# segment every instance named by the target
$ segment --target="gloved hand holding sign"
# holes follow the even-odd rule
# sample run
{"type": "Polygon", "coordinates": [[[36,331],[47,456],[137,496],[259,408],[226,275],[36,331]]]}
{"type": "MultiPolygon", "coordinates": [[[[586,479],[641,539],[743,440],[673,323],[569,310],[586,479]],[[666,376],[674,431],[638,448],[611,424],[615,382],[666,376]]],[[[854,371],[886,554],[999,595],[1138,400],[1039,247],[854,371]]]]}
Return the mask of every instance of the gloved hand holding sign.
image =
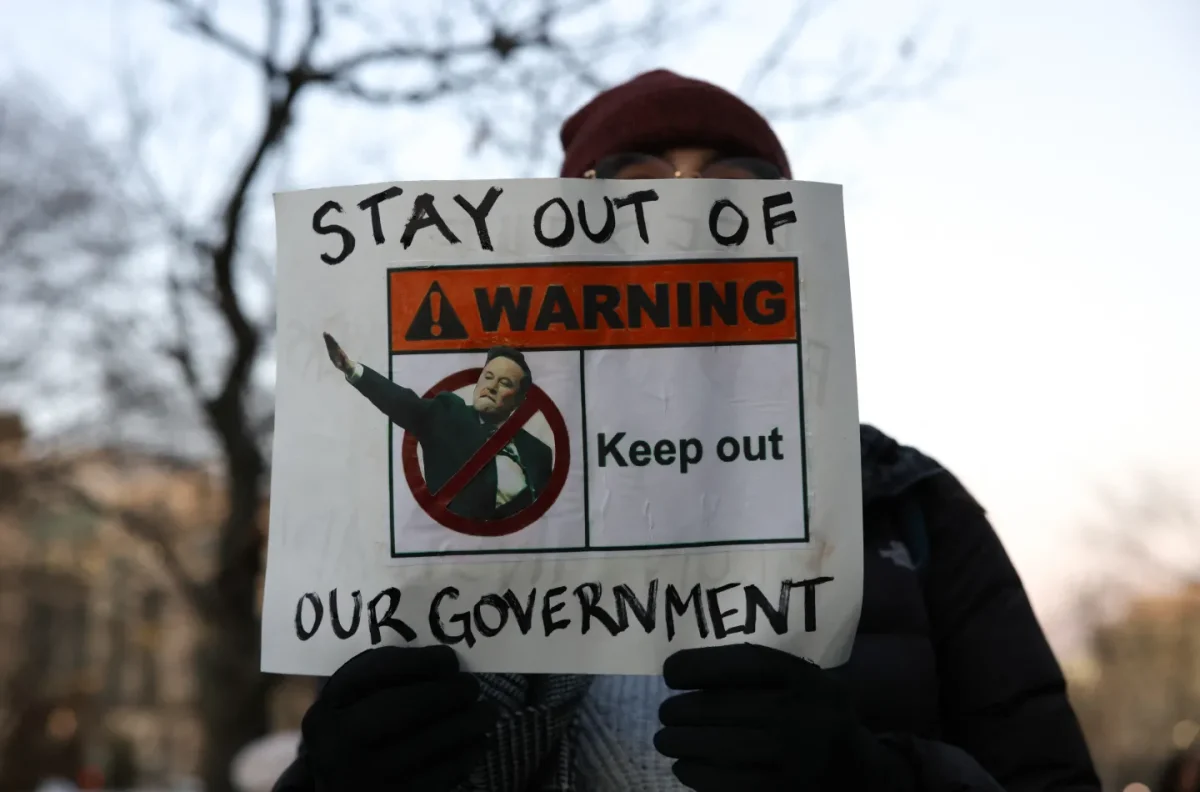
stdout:
{"type": "Polygon", "coordinates": [[[330,680],[303,720],[302,728],[308,768],[314,780],[316,792],[358,792],[362,790],[404,789],[413,792],[448,792],[464,780],[484,754],[486,735],[497,719],[493,705],[480,699],[479,683],[471,675],[459,670],[458,657],[450,647],[438,645],[424,648],[383,647],[363,652],[343,665],[330,680]]]}
{"type": "Polygon", "coordinates": [[[915,787],[913,772],[899,752],[874,737],[859,722],[847,693],[829,673],[811,662],[771,648],[748,644],[681,650],[664,661],[663,675],[670,689],[686,691],[663,702],[658,713],[664,728],[655,735],[655,746],[661,754],[675,759],[674,772],[681,782],[698,792],[746,790],[791,792],[869,790],[873,792],[911,792],[915,787]]]}

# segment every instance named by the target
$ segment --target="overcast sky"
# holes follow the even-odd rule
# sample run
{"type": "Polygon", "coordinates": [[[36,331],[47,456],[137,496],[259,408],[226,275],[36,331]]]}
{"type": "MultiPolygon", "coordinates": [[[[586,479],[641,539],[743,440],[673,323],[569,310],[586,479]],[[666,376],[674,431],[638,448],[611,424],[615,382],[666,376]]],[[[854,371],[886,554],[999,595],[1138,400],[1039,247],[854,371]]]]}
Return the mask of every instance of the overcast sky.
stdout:
{"type": "MultiPolygon", "coordinates": [[[[1200,483],[1200,311],[1200,78],[1200,5],[1192,0],[968,0],[946,5],[849,0],[834,5],[806,45],[816,54],[854,34],[886,41],[913,19],[936,19],[937,42],[960,32],[958,76],[927,101],[878,107],[866,115],[781,129],[798,177],[845,184],[863,419],[941,459],[984,502],[1055,634],[1077,577],[1087,572],[1090,549],[1079,533],[1094,512],[1097,489],[1132,487],[1138,475],[1152,470],[1194,491],[1200,483]]],[[[112,103],[113,71],[117,41],[133,42],[134,58],[178,108],[187,108],[199,63],[161,30],[161,15],[153,3],[115,0],[0,0],[0,70],[39,76],[65,104],[98,117],[112,103]]],[[[306,121],[328,141],[322,152],[300,146],[292,156],[315,164],[298,170],[308,185],[401,178],[461,178],[514,175],[514,166],[495,156],[463,156],[470,133],[450,108],[390,117],[404,128],[380,138],[378,123],[347,112],[306,121]]],[[[756,18],[731,21],[663,49],[659,64],[735,88],[788,4],[756,2],[756,18]]],[[[208,114],[202,138],[179,138],[209,153],[237,143],[255,108],[238,88],[235,64],[213,67],[230,80],[228,105],[208,114]]]]}

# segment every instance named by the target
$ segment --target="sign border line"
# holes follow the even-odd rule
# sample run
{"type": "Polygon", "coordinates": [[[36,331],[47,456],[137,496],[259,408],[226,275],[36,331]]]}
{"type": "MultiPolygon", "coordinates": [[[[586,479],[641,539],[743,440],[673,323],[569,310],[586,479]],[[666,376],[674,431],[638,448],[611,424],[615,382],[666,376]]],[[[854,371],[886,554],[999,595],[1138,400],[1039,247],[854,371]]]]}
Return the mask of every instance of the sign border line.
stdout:
{"type": "MultiPolygon", "coordinates": [[[[788,339],[787,340],[703,342],[597,345],[585,347],[537,346],[519,346],[522,352],[568,352],[580,350],[602,350],[680,348],[791,345],[797,344],[798,340],[788,339]]],[[[493,345],[458,347],[449,349],[423,350],[412,350],[401,352],[388,351],[392,355],[406,355],[455,354],[454,353],[487,351],[493,345]]]]}
{"type": "MultiPolygon", "coordinates": [[[[608,553],[756,546],[805,545],[811,541],[807,427],[805,416],[804,336],[802,327],[800,261],[799,256],[763,257],[744,258],[683,258],[609,261],[548,261],[482,264],[421,266],[422,270],[499,269],[574,266],[638,266],[662,264],[790,262],[793,266],[796,336],[794,340],[726,342],[720,343],[659,344],[582,347],[574,349],[580,354],[581,403],[583,427],[584,521],[585,546],[564,547],[404,552],[398,554],[396,544],[394,472],[395,448],[394,425],[388,420],[388,480],[390,557],[394,559],[416,558],[488,556],[532,556],[549,554],[608,553]],[[795,344],[799,393],[803,534],[800,538],[728,540],[647,545],[593,547],[590,543],[590,507],[588,495],[588,453],[584,384],[584,353],[590,349],[670,348],[782,345],[795,344]]],[[[391,272],[409,270],[413,267],[387,267],[383,273],[387,282],[384,290],[387,319],[388,380],[394,381],[394,362],[397,355],[450,354],[485,350],[491,347],[395,352],[391,349],[393,322],[391,306],[392,284],[391,272]]],[[[522,351],[572,351],[561,347],[521,347],[522,351]]]]}
{"type": "Polygon", "coordinates": [[[582,467],[584,479],[584,493],[583,497],[584,519],[584,550],[591,549],[590,522],[590,466],[588,462],[589,445],[588,437],[586,397],[586,380],[585,349],[579,349],[580,403],[581,424],[583,436],[581,445],[582,449],[582,467]]]}
{"type": "MultiPolygon", "coordinates": [[[[395,456],[394,425],[390,418],[387,422],[388,454],[388,500],[390,557],[395,558],[405,557],[405,554],[397,554],[395,518],[395,456]]],[[[384,291],[385,307],[387,318],[388,360],[388,380],[394,383],[394,372],[393,368],[395,356],[391,351],[393,335],[392,304],[392,281],[390,268],[385,272],[386,286],[384,291]]]]}

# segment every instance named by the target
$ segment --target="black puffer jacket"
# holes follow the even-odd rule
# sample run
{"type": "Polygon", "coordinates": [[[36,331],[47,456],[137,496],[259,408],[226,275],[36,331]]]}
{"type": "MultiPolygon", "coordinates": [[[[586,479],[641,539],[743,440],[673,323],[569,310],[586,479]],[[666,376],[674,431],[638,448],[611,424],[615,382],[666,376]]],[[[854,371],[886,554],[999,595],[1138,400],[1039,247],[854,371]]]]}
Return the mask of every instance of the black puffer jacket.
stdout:
{"type": "MultiPolygon", "coordinates": [[[[1100,786],[1075,716],[1066,697],[1064,679],[1008,557],[981,508],[952,475],[917,450],[900,445],[870,426],[861,428],[865,517],[863,609],[851,660],[832,672],[847,679],[863,723],[910,756],[921,792],[1098,792],[1100,786]]],[[[277,785],[276,792],[312,792],[312,783],[299,760],[277,785]]]]}
{"type": "Polygon", "coordinates": [[[1100,790],[1100,786],[1075,715],[1066,697],[1064,680],[1011,562],[981,508],[956,479],[929,458],[864,425],[862,432],[865,519],[863,610],[850,663],[834,672],[848,678],[865,724],[907,749],[921,773],[919,788],[931,792],[1002,790],[1012,792],[1100,790]]]}

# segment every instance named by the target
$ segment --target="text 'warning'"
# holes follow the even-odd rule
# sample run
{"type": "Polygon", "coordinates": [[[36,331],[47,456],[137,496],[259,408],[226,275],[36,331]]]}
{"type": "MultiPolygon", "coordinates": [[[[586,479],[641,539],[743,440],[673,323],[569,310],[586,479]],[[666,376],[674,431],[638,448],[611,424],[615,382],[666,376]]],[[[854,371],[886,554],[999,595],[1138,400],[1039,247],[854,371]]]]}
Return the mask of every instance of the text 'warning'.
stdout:
{"type": "Polygon", "coordinates": [[[392,352],[485,349],[500,344],[527,349],[668,346],[795,341],[798,337],[797,264],[795,259],[745,261],[456,267],[391,270],[388,275],[392,352]]]}

